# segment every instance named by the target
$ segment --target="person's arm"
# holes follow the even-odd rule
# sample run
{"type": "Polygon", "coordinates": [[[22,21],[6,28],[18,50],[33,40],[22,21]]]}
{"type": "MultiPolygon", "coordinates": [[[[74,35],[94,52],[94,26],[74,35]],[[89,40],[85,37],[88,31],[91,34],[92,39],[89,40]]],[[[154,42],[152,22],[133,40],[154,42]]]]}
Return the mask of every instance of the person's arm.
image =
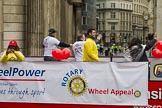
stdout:
{"type": "Polygon", "coordinates": [[[95,44],[100,44],[101,42],[102,34],[98,34],[98,35],[95,41],[97,43],[95,44]]]}
{"type": "Polygon", "coordinates": [[[157,34],[155,32],[154,37],[155,38],[146,43],[146,47],[145,48],[146,51],[152,48],[156,42],[157,40],[157,34]]]}
{"type": "Polygon", "coordinates": [[[58,44],[58,46],[63,47],[69,47],[73,45],[69,44],[59,41],[61,42],[58,44]]]}
{"type": "Polygon", "coordinates": [[[98,39],[95,40],[96,44],[100,44],[102,42],[98,39]]]}
{"type": "Polygon", "coordinates": [[[3,63],[7,63],[8,54],[7,56],[6,52],[7,51],[5,51],[0,58],[0,61],[3,63]]]}
{"type": "Polygon", "coordinates": [[[19,51],[14,51],[15,56],[16,54],[17,60],[18,61],[23,61],[25,58],[23,54],[19,51]]]}

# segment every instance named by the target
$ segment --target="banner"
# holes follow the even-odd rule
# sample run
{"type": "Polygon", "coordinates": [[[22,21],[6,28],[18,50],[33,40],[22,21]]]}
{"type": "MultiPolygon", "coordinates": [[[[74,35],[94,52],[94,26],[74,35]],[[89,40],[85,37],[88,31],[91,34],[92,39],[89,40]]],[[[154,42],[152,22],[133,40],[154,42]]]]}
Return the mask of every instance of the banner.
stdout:
{"type": "Polygon", "coordinates": [[[7,64],[0,64],[0,102],[19,102],[42,103],[75,104],[110,105],[129,105],[148,106],[148,97],[147,93],[148,89],[148,63],[143,62],[137,63],[134,62],[130,63],[125,63],[103,62],[98,63],[80,62],[10,62],[7,64]]]}

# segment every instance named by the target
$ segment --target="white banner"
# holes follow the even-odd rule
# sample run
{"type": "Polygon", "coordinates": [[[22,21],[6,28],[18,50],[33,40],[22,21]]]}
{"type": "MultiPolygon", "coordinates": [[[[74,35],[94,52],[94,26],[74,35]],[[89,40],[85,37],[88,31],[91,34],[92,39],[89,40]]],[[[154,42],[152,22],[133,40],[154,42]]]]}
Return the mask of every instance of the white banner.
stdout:
{"type": "Polygon", "coordinates": [[[7,64],[0,64],[0,102],[20,102],[43,103],[57,103],[74,104],[78,104],[113,105],[136,105],[143,106],[148,105],[148,99],[147,95],[148,87],[148,63],[142,62],[136,63],[138,62],[125,63],[103,62],[99,62],[95,63],[91,62],[10,62],[7,64]]]}

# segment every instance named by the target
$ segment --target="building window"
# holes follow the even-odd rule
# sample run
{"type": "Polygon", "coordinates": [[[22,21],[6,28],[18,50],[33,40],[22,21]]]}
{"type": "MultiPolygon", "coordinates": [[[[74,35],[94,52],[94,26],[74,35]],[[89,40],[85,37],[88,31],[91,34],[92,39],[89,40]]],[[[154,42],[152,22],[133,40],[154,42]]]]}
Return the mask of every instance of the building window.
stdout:
{"type": "Polygon", "coordinates": [[[128,21],[128,13],[126,13],[126,21],[128,21]]]}
{"type": "Polygon", "coordinates": [[[127,21],[126,23],[126,31],[130,30],[129,29],[129,26],[127,21]]]}
{"type": "Polygon", "coordinates": [[[100,4],[96,4],[96,8],[100,8],[100,4]]]}
{"type": "Polygon", "coordinates": [[[87,11],[87,3],[84,3],[83,6],[83,10],[87,11]]]}
{"type": "Polygon", "coordinates": [[[137,25],[137,16],[135,16],[135,22],[137,25]]]}
{"type": "Polygon", "coordinates": [[[82,17],[82,21],[83,25],[87,25],[87,17],[82,17]]]}
{"type": "Polygon", "coordinates": [[[123,16],[122,15],[123,15],[121,11],[121,18],[120,20],[123,21],[123,16]]]}
{"type": "Polygon", "coordinates": [[[103,30],[105,30],[105,24],[106,23],[102,22],[103,30]]]}
{"type": "Polygon", "coordinates": [[[105,4],[103,2],[103,8],[105,8],[105,4]]]}
{"type": "Polygon", "coordinates": [[[124,23],[120,22],[120,29],[123,30],[123,24],[124,23]]]}
{"type": "Polygon", "coordinates": [[[115,8],[115,3],[111,3],[111,8],[115,8]]]}
{"type": "Polygon", "coordinates": [[[101,18],[100,14],[101,15],[102,14],[98,13],[98,17],[101,18]]]}
{"type": "Polygon", "coordinates": [[[114,19],[116,18],[116,13],[115,12],[111,12],[111,18],[114,19]]]}
{"type": "Polygon", "coordinates": [[[123,24],[123,30],[126,30],[125,23],[124,21],[123,24]]]}
{"type": "Polygon", "coordinates": [[[105,18],[105,13],[102,13],[102,17],[104,21],[105,18]]]}
{"type": "Polygon", "coordinates": [[[129,15],[129,21],[132,22],[132,18],[131,20],[132,16],[130,12],[129,15]]]}
{"type": "Polygon", "coordinates": [[[98,22],[98,30],[102,29],[101,28],[100,26],[101,26],[100,22],[98,22]]]}
{"type": "Polygon", "coordinates": [[[123,13],[123,21],[125,21],[125,13],[123,13]]]}
{"type": "Polygon", "coordinates": [[[134,25],[136,23],[135,18],[135,16],[131,17],[133,18],[132,21],[134,25]]]}
{"type": "Polygon", "coordinates": [[[111,30],[114,31],[115,29],[115,23],[111,23],[111,30]]]}

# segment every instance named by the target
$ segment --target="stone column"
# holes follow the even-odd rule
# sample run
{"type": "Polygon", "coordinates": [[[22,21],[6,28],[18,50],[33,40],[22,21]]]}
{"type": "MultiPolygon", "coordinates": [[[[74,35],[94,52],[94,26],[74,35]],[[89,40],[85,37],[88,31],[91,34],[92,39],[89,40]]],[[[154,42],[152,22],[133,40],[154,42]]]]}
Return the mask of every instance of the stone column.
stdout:
{"type": "Polygon", "coordinates": [[[75,16],[76,14],[75,18],[76,16],[75,22],[76,20],[76,35],[83,33],[82,32],[82,25],[81,27],[82,19],[82,12],[81,14],[82,10],[82,3],[80,2],[74,2],[75,8],[75,13],[76,11],[75,16]]]}
{"type": "Polygon", "coordinates": [[[67,19],[68,17],[67,24],[67,31],[66,35],[67,39],[66,41],[70,43],[74,42],[73,41],[73,35],[74,37],[73,32],[74,31],[73,28],[74,30],[73,25],[73,19],[74,21],[73,14],[73,8],[74,10],[73,6],[74,5],[72,5],[68,3],[67,2],[66,9],[67,10],[69,11],[65,13],[67,13],[67,19]]]}
{"type": "Polygon", "coordinates": [[[27,48],[26,53],[27,56],[42,56],[43,54],[43,50],[42,43],[44,36],[44,17],[43,4],[44,0],[27,0],[27,20],[26,18],[27,22],[27,27],[26,32],[27,30],[25,41],[25,47],[27,48]]]}
{"type": "Polygon", "coordinates": [[[0,52],[4,51],[3,50],[3,37],[2,39],[3,35],[2,37],[3,29],[3,15],[2,11],[3,7],[2,4],[3,0],[0,0],[0,52]]]}
{"type": "Polygon", "coordinates": [[[66,1],[64,0],[44,0],[44,24],[45,28],[44,28],[46,33],[45,33],[47,36],[48,32],[47,32],[49,28],[55,28],[57,32],[57,36],[55,37],[61,41],[67,42],[71,41],[70,37],[72,33],[72,18],[73,10],[72,5],[68,5],[70,4],[66,1]]]}
{"type": "Polygon", "coordinates": [[[72,43],[72,35],[73,27],[72,23],[73,19],[73,5],[69,4],[67,1],[63,1],[62,3],[62,7],[63,7],[65,8],[61,8],[61,24],[62,22],[61,27],[61,40],[65,42],[72,43]]]}
{"type": "Polygon", "coordinates": [[[57,38],[60,39],[60,35],[61,23],[61,8],[64,8],[62,7],[61,6],[61,1],[63,0],[44,0],[44,30],[46,35],[48,35],[48,30],[49,28],[53,28],[56,29],[57,33],[57,38]]]}
{"type": "Polygon", "coordinates": [[[154,32],[157,32],[158,38],[158,40],[162,40],[162,35],[161,37],[162,33],[161,27],[162,23],[162,13],[161,15],[162,9],[162,0],[157,0],[157,17],[156,22],[157,20],[156,25],[156,31],[154,32]]]}
{"type": "Polygon", "coordinates": [[[9,41],[13,39],[17,40],[18,43],[21,50],[23,51],[24,47],[23,42],[24,44],[24,35],[25,27],[25,23],[24,19],[25,15],[24,6],[25,8],[25,3],[24,1],[26,0],[1,0],[2,5],[1,6],[3,7],[3,11],[2,13],[4,14],[0,15],[0,16],[2,20],[0,26],[4,27],[3,28],[3,33],[1,37],[2,40],[3,38],[3,47],[5,50],[8,46],[9,41]]]}

